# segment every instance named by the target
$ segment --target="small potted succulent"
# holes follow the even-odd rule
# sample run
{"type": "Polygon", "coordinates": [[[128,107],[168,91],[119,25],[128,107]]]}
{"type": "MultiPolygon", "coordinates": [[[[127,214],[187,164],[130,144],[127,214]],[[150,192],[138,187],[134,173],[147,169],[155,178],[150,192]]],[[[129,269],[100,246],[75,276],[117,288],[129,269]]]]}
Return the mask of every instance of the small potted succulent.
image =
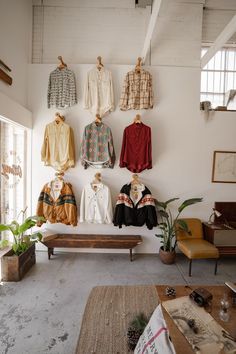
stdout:
{"type": "MultiPolygon", "coordinates": [[[[24,275],[31,267],[35,262],[35,243],[42,238],[41,233],[25,234],[25,232],[35,226],[38,221],[43,221],[44,218],[36,216],[32,216],[25,218],[26,210],[22,210],[20,214],[23,214],[22,223],[18,223],[18,221],[14,220],[9,224],[0,224],[0,232],[6,231],[10,231],[13,236],[13,242],[9,251],[1,258],[2,272],[2,281],[17,281],[21,280],[24,275]]],[[[3,247],[8,245],[5,239],[1,243],[3,247]]]]}
{"type": "Polygon", "coordinates": [[[179,217],[183,210],[187,207],[202,201],[202,198],[194,198],[185,200],[178,208],[178,214],[174,217],[169,207],[169,204],[180,199],[178,198],[172,198],[165,202],[161,202],[156,200],[156,207],[158,212],[160,233],[154,235],[161,239],[161,246],[159,250],[159,255],[162,262],[166,264],[170,264],[174,263],[176,254],[175,251],[177,241],[176,240],[176,232],[178,232],[178,229],[182,229],[188,233],[191,234],[185,221],[183,220],[179,220],[179,217]]]}

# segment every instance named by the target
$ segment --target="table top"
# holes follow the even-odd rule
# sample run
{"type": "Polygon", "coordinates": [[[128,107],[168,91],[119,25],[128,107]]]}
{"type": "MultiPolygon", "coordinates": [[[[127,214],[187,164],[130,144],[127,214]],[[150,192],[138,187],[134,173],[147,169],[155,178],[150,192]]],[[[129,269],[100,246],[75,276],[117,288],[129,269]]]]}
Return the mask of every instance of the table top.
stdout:
{"type": "MultiPolygon", "coordinates": [[[[212,305],[210,314],[224,329],[234,337],[236,337],[236,307],[230,307],[230,318],[228,322],[224,322],[220,320],[219,315],[220,304],[220,300],[225,292],[230,295],[231,291],[228,287],[224,286],[215,286],[195,285],[190,288],[186,286],[174,286],[176,293],[176,297],[179,297],[188,295],[195,289],[200,287],[208,290],[213,296],[212,305]]],[[[164,308],[162,307],[164,317],[166,321],[169,330],[170,336],[175,348],[177,354],[193,354],[194,352],[190,345],[183,334],[180,331],[164,308]]],[[[166,301],[172,299],[165,294],[165,290],[167,286],[160,285],[156,286],[156,287],[160,302],[166,301]]]]}

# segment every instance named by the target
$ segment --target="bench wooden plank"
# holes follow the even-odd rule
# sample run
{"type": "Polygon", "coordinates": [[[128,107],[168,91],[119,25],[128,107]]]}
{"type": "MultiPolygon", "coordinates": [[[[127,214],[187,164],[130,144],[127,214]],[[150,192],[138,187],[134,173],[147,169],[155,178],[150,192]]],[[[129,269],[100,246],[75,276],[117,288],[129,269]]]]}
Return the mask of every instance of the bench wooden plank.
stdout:
{"type": "Polygon", "coordinates": [[[118,249],[130,249],[130,259],[132,262],[132,249],[136,246],[142,243],[142,239],[140,235],[110,235],[88,234],[56,234],[51,236],[55,238],[47,240],[41,242],[48,247],[48,254],[49,260],[51,255],[53,255],[53,250],[56,246],[56,248],[95,248],[118,249]]]}

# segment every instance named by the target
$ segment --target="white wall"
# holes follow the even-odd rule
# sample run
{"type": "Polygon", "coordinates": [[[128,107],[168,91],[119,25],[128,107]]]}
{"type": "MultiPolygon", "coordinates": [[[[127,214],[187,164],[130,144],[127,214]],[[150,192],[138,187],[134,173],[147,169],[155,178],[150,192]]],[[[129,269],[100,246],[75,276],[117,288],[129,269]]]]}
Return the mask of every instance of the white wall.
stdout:
{"type": "MultiPolygon", "coordinates": [[[[6,84],[6,83],[0,80],[0,91],[25,107],[27,102],[27,73],[28,69],[27,66],[30,61],[31,49],[32,18],[32,0],[0,0],[0,47],[1,45],[0,59],[4,61],[12,70],[10,75],[13,79],[12,87],[6,84]]],[[[1,115],[1,108],[0,113],[1,115]]]]}
{"type": "MultiPolygon", "coordinates": [[[[215,112],[212,119],[206,120],[199,109],[200,68],[162,67],[146,67],[153,75],[155,102],[154,109],[141,113],[143,122],[152,127],[153,153],[153,169],[142,172],[139,177],[151,190],[154,196],[162,201],[172,197],[180,197],[181,201],[186,198],[195,197],[203,197],[204,201],[187,209],[183,216],[197,217],[207,220],[215,201],[235,201],[236,193],[236,184],[223,184],[211,183],[212,159],[214,150],[236,150],[235,144],[236,114],[232,112],[215,112]]],[[[43,139],[45,125],[54,119],[55,110],[46,108],[47,87],[49,74],[56,66],[35,64],[30,66],[29,77],[29,106],[33,113],[34,120],[33,133],[33,211],[36,206],[38,197],[41,189],[44,184],[54,178],[54,170],[50,167],[45,167],[40,160],[40,151],[43,139]]],[[[118,106],[124,74],[134,66],[106,65],[112,72],[115,90],[116,104],[116,110],[104,119],[104,123],[110,126],[112,130],[117,158],[114,169],[102,169],[103,182],[111,188],[114,206],[118,192],[123,185],[131,180],[132,173],[118,166],[123,131],[126,126],[132,123],[136,111],[120,112],[118,106]]],[[[93,65],[70,65],[77,75],[77,81],[79,104],[66,111],[66,122],[73,127],[75,135],[77,158],[76,167],[66,172],[66,179],[72,183],[78,204],[79,205],[82,188],[87,183],[92,180],[96,170],[91,168],[84,170],[78,158],[78,152],[84,127],[94,119],[88,111],[83,110],[82,105],[83,87],[87,72],[93,65]]],[[[75,228],[59,224],[49,226],[52,231],[70,233],[138,234],[143,235],[144,243],[138,248],[138,252],[152,253],[158,251],[159,242],[154,236],[156,229],[150,231],[145,227],[124,227],[120,229],[111,225],[94,225],[82,224],[75,228]]]]}

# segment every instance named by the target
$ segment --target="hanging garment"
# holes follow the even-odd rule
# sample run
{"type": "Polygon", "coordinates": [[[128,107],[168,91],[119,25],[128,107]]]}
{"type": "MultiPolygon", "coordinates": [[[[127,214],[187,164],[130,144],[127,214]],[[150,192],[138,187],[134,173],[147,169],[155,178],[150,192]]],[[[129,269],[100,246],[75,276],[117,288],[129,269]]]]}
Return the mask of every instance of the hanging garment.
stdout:
{"type": "MultiPolygon", "coordinates": [[[[77,209],[75,197],[73,193],[72,187],[70,183],[63,182],[60,192],[56,191],[52,182],[45,184],[40,194],[38,201],[36,215],[41,216],[51,223],[62,223],[66,225],[70,225],[77,226],[77,209]]],[[[40,226],[40,223],[37,225],[40,226]]]]}
{"type": "Polygon", "coordinates": [[[57,68],[50,73],[48,88],[48,95],[47,93],[48,108],[56,108],[63,109],[75,105],[77,102],[76,84],[74,72],[66,67],[62,68],[63,69],[57,68]]]}
{"type": "Polygon", "coordinates": [[[146,169],[152,169],[152,155],[151,132],[151,128],[143,123],[134,123],[125,128],[123,135],[122,147],[120,157],[120,166],[121,168],[125,167],[134,173],[138,173],[146,169]]]}
{"type": "Polygon", "coordinates": [[[148,109],[153,108],[153,95],[152,82],[152,78],[151,74],[143,69],[141,69],[140,72],[134,70],[127,73],[124,82],[121,96],[120,101],[120,109],[125,111],[131,109],[148,109]]]}
{"type": "Polygon", "coordinates": [[[147,187],[142,184],[138,185],[134,184],[133,186],[131,183],[123,186],[117,199],[115,210],[113,223],[120,228],[124,225],[129,226],[142,226],[146,223],[147,228],[151,229],[155,226],[157,226],[157,216],[155,204],[155,201],[150,191],[147,187]]]}
{"type": "Polygon", "coordinates": [[[113,140],[111,130],[108,126],[103,123],[97,123],[93,122],[85,127],[81,147],[81,162],[85,169],[89,166],[97,168],[113,168],[115,161],[115,152],[113,144],[113,140]]]}
{"type": "Polygon", "coordinates": [[[80,208],[80,222],[84,222],[104,224],[111,224],[113,219],[113,214],[111,197],[110,190],[107,186],[102,183],[94,184],[89,184],[85,186],[82,192],[80,208]]]}
{"type": "Polygon", "coordinates": [[[54,121],[46,126],[44,135],[44,139],[41,151],[41,160],[44,161],[45,165],[50,166],[59,171],[63,170],[64,171],[70,167],[74,167],[75,163],[75,155],[74,136],[72,128],[67,124],[62,121],[58,122],[54,121]]]}
{"type": "Polygon", "coordinates": [[[88,72],[87,77],[85,88],[84,101],[84,108],[89,110],[94,115],[99,114],[102,118],[105,114],[114,110],[114,95],[113,90],[112,77],[111,72],[102,68],[99,71],[96,67],[88,72]]]}

